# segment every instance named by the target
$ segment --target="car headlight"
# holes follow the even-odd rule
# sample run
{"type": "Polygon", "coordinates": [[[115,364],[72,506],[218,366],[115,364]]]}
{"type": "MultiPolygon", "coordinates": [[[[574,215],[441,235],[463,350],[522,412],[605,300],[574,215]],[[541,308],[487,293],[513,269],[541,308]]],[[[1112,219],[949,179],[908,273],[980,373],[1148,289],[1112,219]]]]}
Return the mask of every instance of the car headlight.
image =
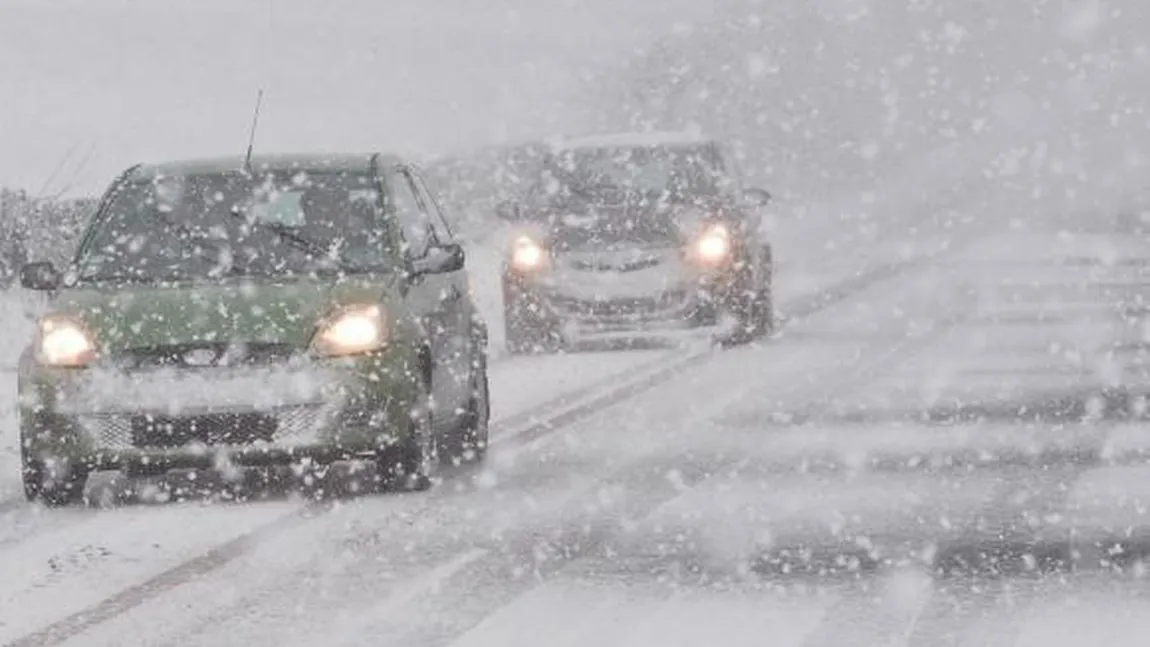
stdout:
{"type": "Polygon", "coordinates": [[[511,265],[520,271],[531,271],[540,269],[546,266],[549,260],[547,252],[543,246],[528,236],[521,236],[514,243],[511,256],[511,265]]]}
{"type": "Polygon", "coordinates": [[[47,318],[40,322],[37,346],[37,358],[40,363],[47,366],[79,368],[87,365],[95,359],[96,350],[93,338],[82,324],[70,319],[47,318]]]}
{"type": "Polygon", "coordinates": [[[695,244],[695,251],[699,259],[708,263],[717,263],[727,259],[731,251],[731,244],[729,231],[723,225],[717,225],[707,229],[697,240],[695,244]]]}
{"type": "Polygon", "coordinates": [[[388,343],[389,333],[382,309],[379,305],[353,307],[342,310],[331,316],[319,326],[313,340],[312,346],[317,353],[327,356],[343,356],[364,353],[378,350],[388,343]]]}

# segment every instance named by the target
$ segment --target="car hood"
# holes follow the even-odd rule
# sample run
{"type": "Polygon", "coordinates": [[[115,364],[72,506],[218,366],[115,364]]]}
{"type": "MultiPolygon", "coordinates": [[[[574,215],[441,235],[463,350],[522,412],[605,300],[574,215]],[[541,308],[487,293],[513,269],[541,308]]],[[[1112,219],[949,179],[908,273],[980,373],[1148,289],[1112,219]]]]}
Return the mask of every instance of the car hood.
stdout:
{"type": "Polygon", "coordinates": [[[309,341],[319,320],[334,309],[359,303],[381,303],[389,290],[390,278],[358,279],[336,282],[306,280],[279,282],[241,280],[217,284],[176,286],[90,287],[67,289],[60,294],[50,310],[56,314],[78,317],[85,323],[103,350],[112,351],[143,347],[212,342],[262,342],[304,347],[309,341]]]}

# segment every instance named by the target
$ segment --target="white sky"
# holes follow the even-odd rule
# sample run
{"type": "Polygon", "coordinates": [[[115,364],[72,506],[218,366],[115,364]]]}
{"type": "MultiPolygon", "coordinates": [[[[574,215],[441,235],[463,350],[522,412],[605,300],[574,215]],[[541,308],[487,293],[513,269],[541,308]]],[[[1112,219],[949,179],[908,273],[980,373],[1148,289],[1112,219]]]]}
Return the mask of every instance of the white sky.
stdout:
{"type": "Polygon", "coordinates": [[[266,89],[265,110],[256,146],[264,151],[319,150],[402,150],[434,152],[574,128],[589,99],[579,95],[579,78],[590,71],[622,64],[634,49],[681,24],[707,18],[714,4],[704,0],[635,3],[624,0],[25,0],[0,0],[0,184],[38,191],[63,159],[68,164],[46,191],[51,194],[71,179],[81,193],[99,191],[121,169],[135,162],[243,152],[257,86],[266,89]]]}

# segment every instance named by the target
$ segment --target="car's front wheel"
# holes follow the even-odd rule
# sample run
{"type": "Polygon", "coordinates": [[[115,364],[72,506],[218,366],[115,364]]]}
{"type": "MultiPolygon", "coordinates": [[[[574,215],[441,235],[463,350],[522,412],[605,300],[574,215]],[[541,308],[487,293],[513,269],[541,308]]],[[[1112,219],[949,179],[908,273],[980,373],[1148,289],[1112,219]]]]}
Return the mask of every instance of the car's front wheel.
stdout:
{"type": "Polygon", "coordinates": [[[757,283],[749,272],[744,272],[738,278],[726,304],[727,310],[734,320],[734,329],[722,331],[719,341],[724,345],[736,345],[746,343],[771,333],[774,327],[774,308],[769,275],[762,283],[757,283]]]}
{"type": "Polygon", "coordinates": [[[486,352],[480,351],[477,355],[472,373],[469,403],[463,421],[444,453],[453,463],[458,464],[468,461],[481,462],[486,453],[489,437],[490,401],[486,352]]]}
{"type": "Polygon", "coordinates": [[[397,461],[387,460],[380,466],[394,478],[401,489],[412,491],[422,491],[430,488],[439,464],[439,449],[434,427],[433,411],[430,385],[423,379],[416,396],[411,404],[408,432],[400,443],[397,461]]]}
{"type": "Polygon", "coordinates": [[[775,315],[772,291],[769,284],[760,289],[754,296],[749,308],[749,315],[748,328],[752,337],[757,337],[769,335],[775,331],[775,315]]]}
{"type": "Polygon", "coordinates": [[[50,507],[58,507],[82,504],[89,473],[85,466],[73,465],[66,466],[62,464],[58,466],[24,456],[22,460],[22,479],[26,499],[32,503],[39,502],[50,507]]]}
{"type": "Polygon", "coordinates": [[[502,280],[503,316],[506,349],[510,354],[517,355],[557,352],[563,345],[563,336],[557,325],[542,313],[539,307],[515,277],[505,274],[502,280]]]}

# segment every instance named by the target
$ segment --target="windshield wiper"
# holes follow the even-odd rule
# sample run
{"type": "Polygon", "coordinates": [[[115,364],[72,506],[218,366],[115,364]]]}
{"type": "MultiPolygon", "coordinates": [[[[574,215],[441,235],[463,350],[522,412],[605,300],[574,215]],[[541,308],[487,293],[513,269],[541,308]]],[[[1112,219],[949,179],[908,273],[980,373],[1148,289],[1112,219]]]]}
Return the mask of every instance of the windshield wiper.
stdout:
{"type": "Polygon", "coordinates": [[[154,208],[148,210],[152,217],[177,233],[176,239],[185,247],[199,253],[205,250],[211,250],[211,261],[218,266],[223,262],[223,254],[221,245],[198,236],[187,226],[168,217],[162,212],[154,208]]]}
{"type": "Polygon", "coordinates": [[[557,176],[571,192],[590,200],[594,200],[600,196],[599,193],[610,191],[623,191],[624,189],[614,184],[603,183],[593,184],[587,182],[583,179],[578,177],[574,173],[559,167],[549,167],[546,171],[557,176]]]}
{"type": "Polygon", "coordinates": [[[250,226],[269,231],[288,244],[317,258],[326,258],[331,260],[341,272],[348,274],[356,273],[360,269],[349,263],[341,256],[332,252],[319,243],[299,234],[281,223],[269,222],[248,219],[243,211],[237,207],[228,211],[234,217],[242,220],[250,226]]]}

